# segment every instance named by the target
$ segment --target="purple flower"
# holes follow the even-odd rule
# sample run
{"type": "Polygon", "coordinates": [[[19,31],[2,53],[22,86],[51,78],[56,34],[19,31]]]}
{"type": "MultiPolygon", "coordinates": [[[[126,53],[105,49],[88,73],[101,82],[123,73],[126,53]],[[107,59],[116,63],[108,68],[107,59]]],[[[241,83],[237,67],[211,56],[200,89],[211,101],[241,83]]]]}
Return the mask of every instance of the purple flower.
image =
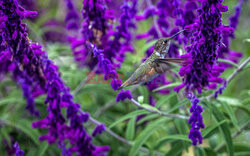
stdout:
{"type": "Polygon", "coordinates": [[[116,100],[117,102],[122,101],[124,101],[126,99],[132,99],[132,96],[129,90],[126,90],[126,91],[122,89],[118,95],[117,94],[116,100]]]}
{"type": "MultiPolygon", "coordinates": [[[[25,97],[27,90],[32,91],[37,88],[39,88],[39,93],[45,93],[47,96],[45,102],[47,105],[48,116],[44,119],[33,123],[32,126],[35,128],[44,128],[48,130],[48,133],[39,138],[41,141],[46,140],[50,144],[57,142],[58,143],[62,143],[68,140],[71,146],[67,148],[70,152],[74,152],[79,155],[103,155],[109,149],[107,146],[99,147],[93,145],[90,137],[83,126],[83,124],[88,118],[88,114],[83,113],[80,109],[80,105],[73,102],[73,96],[71,96],[69,89],[63,82],[58,71],[58,67],[54,65],[52,61],[48,59],[46,52],[42,51],[42,46],[31,42],[28,37],[26,26],[22,21],[25,17],[32,17],[37,13],[27,11],[19,6],[16,0],[7,0],[0,3],[0,19],[5,22],[1,26],[1,50],[0,54],[5,60],[0,62],[1,63],[11,61],[15,65],[13,69],[8,71],[12,73],[14,80],[19,78],[24,79],[25,83],[29,82],[29,90],[26,85],[23,86],[25,97]],[[62,113],[62,108],[65,108],[67,112],[67,118],[64,117],[62,113]]],[[[33,96],[33,93],[29,94],[33,96]]],[[[29,95],[27,98],[31,98],[29,95]]]]}
{"type": "MultiPolygon", "coordinates": [[[[234,38],[235,37],[234,32],[236,29],[239,22],[239,18],[241,13],[241,7],[243,3],[243,0],[240,0],[238,4],[235,7],[235,11],[234,15],[233,15],[229,17],[229,22],[232,29],[233,27],[233,31],[229,34],[227,33],[223,33],[223,45],[220,46],[219,51],[219,55],[221,58],[225,58],[233,62],[238,63],[240,58],[242,57],[242,54],[238,52],[233,52],[235,51],[230,50],[230,38],[234,38]]],[[[220,63],[220,65],[227,67],[232,67],[229,65],[224,63],[220,63]]]]}
{"type": "Polygon", "coordinates": [[[225,90],[227,86],[227,82],[224,82],[222,86],[220,86],[218,90],[214,93],[214,97],[217,98],[219,94],[222,94],[223,90],[225,90]]]}
{"type": "Polygon", "coordinates": [[[200,99],[195,98],[195,96],[189,93],[187,98],[191,101],[192,105],[190,109],[190,111],[192,114],[189,119],[189,121],[188,121],[191,126],[191,128],[188,136],[192,141],[192,143],[193,145],[202,144],[202,138],[201,134],[200,129],[205,127],[203,122],[203,118],[202,118],[201,114],[203,111],[202,107],[199,104],[198,106],[199,100],[200,99]]]}
{"type": "Polygon", "coordinates": [[[80,23],[79,19],[80,19],[77,11],[74,5],[74,1],[73,3],[74,0],[65,0],[67,10],[67,14],[65,20],[66,24],[66,28],[69,30],[78,30],[80,25],[80,23]]]}
{"type": "Polygon", "coordinates": [[[33,0],[19,0],[20,5],[24,7],[25,9],[30,10],[34,10],[36,7],[36,3],[35,2],[37,1],[33,0]]]}
{"type": "Polygon", "coordinates": [[[84,0],[83,3],[82,15],[84,20],[82,23],[81,33],[80,35],[76,33],[69,37],[69,41],[71,42],[71,46],[75,60],[81,68],[83,66],[87,66],[93,69],[97,63],[97,59],[93,58],[91,53],[89,53],[88,48],[87,42],[91,42],[99,47],[102,45],[102,40],[107,40],[107,31],[113,27],[110,23],[113,19],[112,11],[107,9],[105,0],[84,0]]]}
{"type": "Polygon", "coordinates": [[[15,156],[23,156],[24,152],[23,150],[20,150],[18,142],[14,142],[16,143],[13,145],[14,152],[15,150],[15,156]]]}
{"type": "Polygon", "coordinates": [[[185,27],[194,30],[193,36],[191,39],[191,45],[186,47],[186,50],[190,55],[192,59],[192,63],[184,65],[180,70],[180,75],[184,77],[183,81],[185,85],[187,91],[196,90],[201,93],[202,88],[207,87],[213,83],[221,83],[222,81],[219,77],[218,79],[219,74],[215,75],[211,73],[215,72],[219,73],[215,65],[216,61],[218,57],[218,49],[221,44],[221,33],[231,33],[232,29],[229,27],[222,25],[221,21],[222,11],[226,11],[225,7],[221,5],[221,1],[217,0],[215,1],[202,1],[201,8],[197,10],[199,15],[199,20],[194,24],[185,27]]]}
{"type": "Polygon", "coordinates": [[[102,133],[106,128],[104,124],[99,124],[101,125],[97,125],[92,134],[92,136],[95,136],[93,137],[97,136],[97,135],[102,133]]]}
{"type": "Polygon", "coordinates": [[[72,156],[71,152],[65,147],[65,143],[60,143],[59,142],[58,147],[62,149],[62,156],[72,156]]]}
{"type": "Polygon", "coordinates": [[[156,13],[156,8],[152,6],[153,7],[148,7],[143,13],[142,15],[138,15],[134,18],[138,21],[143,20],[145,20],[155,15],[156,13]]]}
{"type": "Polygon", "coordinates": [[[18,82],[21,86],[23,91],[23,95],[26,99],[27,103],[26,109],[29,110],[30,114],[35,115],[33,116],[39,117],[39,115],[40,113],[36,110],[34,100],[34,98],[31,93],[31,88],[33,88],[29,85],[33,83],[27,79],[18,78],[18,82]]]}
{"type": "Polygon", "coordinates": [[[111,88],[112,86],[113,90],[116,90],[121,86],[122,82],[119,78],[118,80],[118,75],[114,69],[113,68],[110,60],[106,58],[104,58],[103,50],[97,49],[97,47],[92,44],[88,42],[89,50],[92,51],[93,54],[98,58],[98,62],[99,66],[102,70],[104,73],[104,79],[107,80],[111,79],[111,88]]]}
{"type": "Polygon", "coordinates": [[[123,62],[125,58],[125,53],[128,52],[133,52],[133,48],[131,40],[132,40],[132,35],[130,30],[136,28],[136,26],[133,20],[134,16],[135,18],[136,11],[135,6],[136,8],[137,1],[133,0],[131,5],[127,0],[125,0],[123,5],[121,7],[122,11],[123,11],[120,17],[119,22],[120,22],[118,26],[117,25],[115,30],[110,29],[108,32],[107,38],[104,38],[103,43],[100,47],[100,48],[104,50],[103,52],[104,56],[110,60],[115,68],[118,68],[123,62]],[[107,39],[106,43],[105,39],[107,39]]]}
{"type": "Polygon", "coordinates": [[[229,18],[230,24],[229,24],[232,28],[236,29],[238,25],[239,21],[239,19],[241,12],[243,1],[244,0],[239,0],[238,4],[235,6],[235,14],[229,18]]]}

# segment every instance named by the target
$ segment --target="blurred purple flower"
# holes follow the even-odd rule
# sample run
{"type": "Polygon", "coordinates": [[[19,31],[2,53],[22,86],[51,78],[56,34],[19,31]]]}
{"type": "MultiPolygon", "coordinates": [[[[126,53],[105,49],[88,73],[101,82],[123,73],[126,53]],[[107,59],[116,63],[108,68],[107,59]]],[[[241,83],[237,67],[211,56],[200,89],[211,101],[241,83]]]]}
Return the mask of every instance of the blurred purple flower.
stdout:
{"type": "Polygon", "coordinates": [[[97,47],[89,42],[88,43],[88,48],[98,60],[98,64],[99,66],[102,70],[104,74],[104,79],[107,80],[111,79],[111,88],[112,86],[113,90],[116,90],[121,86],[122,82],[119,78],[118,80],[118,75],[114,69],[112,65],[110,60],[104,57],[103,50],[97,49],[97,47]]]}
{"type": "Polygon", "coordinates": [[[113,10],[108,10],[104,0],[99,0],[95,1],[89,0],[84,0],[83,15],[84,20],[82,26],[82,38],[80,39],[75,38],[71,38],[73,52],[75,59],[80,64],[78,65],[83,66],[88,65],[92,70],[98,61],[94,59],[92,54],[87,50],[86,42],[90,42],[96,45],[99,49],[103,49],[103,54],[105,58],[109,59],[109,60],[114,68],[120,67],[120,64],[124,61],[125,53],[129,51],[132,52],[134,47],[131,44],[131,40],[132,38],[130,30],[131,28],[135,29],[135,24],[133,23],[133,19],[136,13],[136,7],[137,1],[133,0],[132,3],[125,1],[125,4],[121,7],[122,13],[119,20],[120,24],[116,26],[116,29],[113,29],[112,26],[115,16],[114,18],[113,10]]]}
{"type": "Polygon", "coordinates": [[[36,5],[35,0],[19,0],[19,4],[25,8],[27,10],[36,10],[36,5]]]}
{"type": "Polygon", "coordinates": [[[72,156],[71,152],[65,147],[65,143],[59,143],[58,146],[61,150],[62,148],[62,153],[61,151],[62,155],[63,156],[72,156]]]}
{"type": "Polygon", "coordinates": [[[101,40],[102,40],[104,37],[106,41],[106,35],[108,30],[112,28],[112,27],[111,23],[113,19],[113,15],[112,10],[107,9],[105,0],[95,0],[97,1],[89,0],[84,0],[83,3],[82,15],[84,20],[82,24],[81,32],[80,36],[77,31],[72,35],[74,36],[69,36],[69,40],[71,43],[71,49],[72,49],[75,60],[81,68],[83,66],[87,66],[92,69],[94,68],[97,62],[97,60],[93,58],[92,54],[88,51],[87,47],[86,42],[90,42],[98,46],[102,44],[101,40]]]}
{"type": "Polygon", "coordinates": [[[27,76],[26,79],[18,78],[18,82],[21,86],[23,91],[23,95],[25,98],[27,102],[26,108],[30,113],[31,114],[37,117],[39,117],[40,114],[38,110],[36,110],[34,100],[34,98],[31,93],[33,92],[31,91],[32,85],[31,87],[32,82],[31,81],[27,79],[27,76]]]}
{"type": "Polygon", "coordinates": [[[198,106],[199,100],[200,99],[195,98],[195,96],[189,93],[187,98],[191,101],[192,105],[190,109],[190,111],[192,114],[189,119],[189,121],[188,121],[191,126],[191,128],[188,136],[192,141],[192,143],[193,145],[202,144],[202,138],[201,134],[200,129],[205,127],[203,122],[203,118],[202,118],[201,114],[203,111],[202,107],[199,104],[198,106]]]}
{"type": "MultiPolygon", "coordinates": [[[[236,29],[239,22],[240,12],[241,14],[241,7],[243,3],[243,0],[239,0],[238,4],[235,7],[235,11],[234,15],[230,16],[229,19],[230,26],[234,29],[231,34],[225,33],[223,33],[223,39],[222,41],[223,43],[224,44],[219,47],[219,57],[230,60],[231,61],[235,63],[238,63],[243,54],[239,52],[233,51],[230,48],[230,39],[235,37],[234,33],[236,29]]],[[[228,67],[232,67],[231,65],[224,63],[220,63],[220,66],[228,67]]]]}
{"type": "Polygon", "coordinates": [[[132,96],[129,90],[126,90],[126,91],[122,89],[118,95],[117,94],[116,100],[117,102],[122,101],[124,101],[126,99],[132,99],[132,96]]]}
{"type": "Polygon", "coordinates": [[[104,51],[104,56],[110,60],[115,68],[119,68],[121,64],[124,61],[126,52],[133,52],[132,39],[132,35],[130,30],[136,28],[136,26],[133,20],[135,16],[136,12],[136,7],[137,1],[135,0],[131,0],[132,4],[127,0],[125,0],[123,5],[121,6],[122,12],[122,13],[119,20],[120,24],[118,26],[117,25],[115,30],[109,30],[108,33],[107,38],[108,36],[107,41],[103,40],[102,39],[103,43],[101,47],[104,51]]]}
{"type": "Polygon", "coordinates": [[[97,135],[102,133],[106,128],[104,124],[99,124],[101,125],[97,125],[92,134],[93,137],[97,136],[97,135]]]}
{"type": "Polygon", "coordinates": [[[14,142],[16,143],[13,145],[14,152],[15,150],[15,156],[23,156],[24,152],[23,150],[20,150],[18,142],[14,142]]]}
{"type": "Polygon", "coordinates": [[[65,0],[65,2],[67,10],[67,14],[65,19],[66,27],[69,30],[77,31],[79,29],[80,25],[80,19],[77,9],[76,9],[74,4],[74,0],[65,0]]]}
{"type": "Polygon", "coordinates": [[[238,4],[235,6],[235,14],[233,15],[229,18],[230,24],[229,24],[232,28],[236,29],[238,25],[239,21],[239,19],[241,12],[242,8],[243,0],[239,0],[238,4]]]}
{"type": "Polygon", "coordinates": [[[66,35],[64,25],[55,19],[51,19],[47,21],[43,26],[44,29],[46,30],[43,35],[43,39],[47,41],[48,42],[54,42],[52,43],[56,42],[65,43],[68,41],[67,38],[67,33],[66,35]]]}
{"type": "Polygon", "coordinates": [[[233,28],[226,26],[222,25],[221,20],[221,16],[222,16],[221,12],[227,11],[227,7],[222,5],[220,0],[214,1],[202,1],[201,8],[197,10],[199,15],[199,20],[194,24],[189,25],[185,27],[191,30],[195,31],[191,40],[191,45],[186,47],[186,51],[187,51],[192,59],[193,60],[191,64],[184,65],[180,70],[180,75],[184,77],[183,81],[185,85],[187,91],[196,90],[201,94],[202,88],[206,87],[210,89],[214,89],[216,84],[217,83],[221,83],[224,81],[218,77],[223,70],[222,70],[216,66],[215,67],[215,63],[218,57],[218,49],[221,44],[221,37],[222,33],[228,33],[230,34],[233,30],[233,28]]]}
{"type": "MultiPolygon", "coordinates": [[[[38,87],[44,91],[39,91],[40,93],[45,92],[47,96],[45,101],[48,105],[47,109],[48,115],[46,118],[35,122],[31,125],[35,128],[43,128],[48,129],[48,134],[44,135],[39,138],[41,141],[46,140],[51,144],[56,142],[60,144],[69,139],[71,146],[69,149],[71,152],[75,152],[79,155],[102,155],[110,149],[106,146],[98,147],[91,143],[92,138],[88,135],[83,126],[83,122],[86,122],[88,118],[88,114],[84,114],[80,109],[80,105],[73,102],[73,97],[69,92],[69,88],[66,87],[62,80],[58,71],[58,67],[54,65],[52,61],[48,59],[46,52],[42,51],[42,46],[31,42],[28,37],[26,26],[22,21],[25,17],[33,17],[37,14],[34,12],[28,11],[19,6],[16,0],[7,0],[0,3],[0,17],[1,21],[6,21],[1,26],[1,43],[0,50],[1,48],[0,56],[5,56],[5,60],[13,62],[15,64],[15,68],[9,72],[13,72],[13,77],[16,79],[20,77],[25,80],[29,80],[30,90],[32,90],[38,87]],[[67,112],[67,118],[69,122],[69,126],[66,121],[66,120],[61,111],[62,108],[66,108],[67,112]]],[[[26,91],[26,85],[24,88],[26,91]]]]}

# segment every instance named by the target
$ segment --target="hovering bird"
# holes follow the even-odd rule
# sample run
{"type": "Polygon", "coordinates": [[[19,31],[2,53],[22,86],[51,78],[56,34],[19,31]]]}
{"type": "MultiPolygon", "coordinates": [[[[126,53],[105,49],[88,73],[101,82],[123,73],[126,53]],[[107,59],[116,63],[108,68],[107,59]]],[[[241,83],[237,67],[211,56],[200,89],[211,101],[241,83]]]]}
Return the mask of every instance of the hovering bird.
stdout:
{"type": "Polygon", "coordinates": [[[173,68],[173,64],[177,64],[179,65],[184,63],[186,59],[184,58],[165,58],[165,57],[169,50],[171,40],[176,36],[184,31],[185,31],[185,29],[180,31],[172,36],[164,39],[159,39],[155,44],[154,52],[152,53],[150,57],[139,66],[136,70],[119,88],[120,89],[121,89],[128,86],[139,84],[144,84],[150,81],[159,75],[173,68]]]}

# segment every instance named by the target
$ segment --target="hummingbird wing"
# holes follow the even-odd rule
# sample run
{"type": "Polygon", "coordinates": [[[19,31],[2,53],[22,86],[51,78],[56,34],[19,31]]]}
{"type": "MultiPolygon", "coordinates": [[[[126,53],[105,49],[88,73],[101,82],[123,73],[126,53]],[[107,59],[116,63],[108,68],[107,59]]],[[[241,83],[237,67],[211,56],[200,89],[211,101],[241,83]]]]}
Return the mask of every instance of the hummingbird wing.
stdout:
{"type": "Polygon", "coordinates": [[[180,65],[185,64],[186,58],[156,58],[153,62],[153,66],[156,72],[160,74],[164,73],[165,71],[169,70],[174,67],[173,63],[174,64],[180,65]]]}

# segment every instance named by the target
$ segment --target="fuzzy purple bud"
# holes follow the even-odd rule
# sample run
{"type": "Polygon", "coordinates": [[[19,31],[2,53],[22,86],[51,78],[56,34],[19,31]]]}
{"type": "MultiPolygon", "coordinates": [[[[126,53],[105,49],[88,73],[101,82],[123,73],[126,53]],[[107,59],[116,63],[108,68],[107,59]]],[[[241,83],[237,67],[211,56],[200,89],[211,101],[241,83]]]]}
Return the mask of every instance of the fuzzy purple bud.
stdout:
{"type": "Polygon", "coordinates": [[[102,133],[106,128],[104,124],[99,124],[101,125],[97,125],[92,134],[92,136],[95,136],[93,137],[97,136],[97,135],[102,133]]]}
{"type": "Polygon", "coordinates": [[[23,150],[20,150],[18,142],[15,142],[15,144],[13,146],[15,152],[15,156],[23,156],[24,152],[23,150]]]}
{"type": "Polygon", "coordinates": [[[195,98],[195,96],[191,94],[190,94],[186,97],[191,101],[192,105],[190,109],[190,113],[192,113],[192,114],[189,119],[189,121],[188,121],[191,126],[191,128],[188,136],[192,141],[192,143],[193,145],[202,144],[202,138],[201,134],[200,129],[205,127],[203,122],[203,118],[202,118],[201,114],[203,111],[202,107],[199,104],[198,106],[199,100],[200,99],[195,98]]]}
{"type": "Polygon", "coordinates": [[[132,99],[132,96],[129,90],[126,90],[126,91],[122,89],[118,95],[117,94],[116,100],[117,102],[122,101],[124,101],[126,99],[132,99]]]}

